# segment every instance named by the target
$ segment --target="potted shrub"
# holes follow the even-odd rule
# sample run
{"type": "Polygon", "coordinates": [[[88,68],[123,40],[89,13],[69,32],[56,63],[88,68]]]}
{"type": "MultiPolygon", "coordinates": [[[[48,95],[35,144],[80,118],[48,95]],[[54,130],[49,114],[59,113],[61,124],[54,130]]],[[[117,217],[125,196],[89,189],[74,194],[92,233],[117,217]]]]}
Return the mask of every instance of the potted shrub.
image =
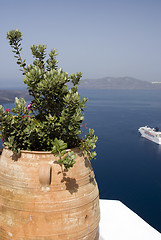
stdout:
{"type": "Polygon", "coordinates": [[[56,60],[57,50],[52,48],[47,59],[46,45],[31,45],[31,51],[34,59],[32,64],[26,66],[26,61],[21,58],[21,46],[22,34],[18,29],[7,32],[7,38],[12,48],[17,62],[24,76],[24,82],[27,86],[28,91],[32,98],[31,103],[27,104],[24,98],[15,98],[15,109],[6,109],[0,104],[0,124],[1,136],[4,146],[0,161],[0,166],[1,170],[0,177],[0,202],[4,209],[0,213],[0,238],[5,239],[56,239],[95,239],[99,220],[99,198],[98,189],[90,162],[90,160],[96,156],[94,149],[97,138],[94,134],[94,130],[90,128],[85,137],[81,137],[84,117],[83,111],[88,98],[81,99],[77,85],[79,85],[82,74],[80,73],[69,75],[57,66],[58,61],[56,60]]]}

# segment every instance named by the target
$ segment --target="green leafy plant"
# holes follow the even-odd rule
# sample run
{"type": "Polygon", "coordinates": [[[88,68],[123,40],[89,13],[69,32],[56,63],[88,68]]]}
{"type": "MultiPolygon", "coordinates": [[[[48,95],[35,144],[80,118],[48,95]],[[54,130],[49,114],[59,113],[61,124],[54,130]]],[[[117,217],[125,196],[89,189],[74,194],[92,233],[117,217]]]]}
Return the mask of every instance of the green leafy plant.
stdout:
{"type": "Polygon", "coordinates": [[[95,159],[96,155],[97,155],[95,151],[91,151],[94,150],[96,147],[96,145],[95,145],[98,139],[98,137],[94,135],[94,131],[93,129],[89,129],[89,131],[85,136],[85,137],[86,138],[82,137],[81,147],[79,148],[83,149],[84,155],[87,155],[91,161],[91,159],[95,159]]]}
{"type": "Polygon", "coordinates": [[[31,45],[31,52],[33,56],[33,63],[29,65],[26,64],[26,60],[23,60],[21,56],[22,47],[21,46],[22,34],[18,29],[7,32],[7,38],[13,50],[14,56],[17,60],[17,64],[18,64],[25,77],[24,82],[27,86],[29,93],[32,97],[32,102],[28,106],[24,98],[15,98],[15,108],[10,111],[10,109],[6,109],[0,104],[0,124],[1,138],[6,146],[16,152],[20,152],[20,150],[49,151],[59,156],[58,162],[64,165],[67,170],[75,164],[75,156],[72,151],[66,152],[67,149],[71,149],[75,147],[79,147],[83,149],[85,154],[90,158],[94,158],[96,154],[93,150],[97,139],[94,135],[94,130],[90,129],[88,134],[84,138],[80,139],[80,135],[82,132],[81,125],[84,119],[84,114],[83,112],[88,99],[86,98],[81,99],[77,86],[79,85],[82,73],[78,72],[78,73],[69,75],[57,66],[58,62],[56,58],[57,54],[57,49],[52,49],[47,57],[46,45],[31,45]],[[69,83],[73,86],[69,88],[69,83]]]}

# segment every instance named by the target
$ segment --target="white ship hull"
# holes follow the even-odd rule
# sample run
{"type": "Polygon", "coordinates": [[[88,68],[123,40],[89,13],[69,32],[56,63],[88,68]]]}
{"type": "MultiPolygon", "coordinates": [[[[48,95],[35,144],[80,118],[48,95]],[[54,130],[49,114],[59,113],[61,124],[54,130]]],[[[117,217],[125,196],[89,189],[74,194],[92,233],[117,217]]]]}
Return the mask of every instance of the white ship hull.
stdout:
{"type": "Polygon", "coordinates": [[[156,130],[156,129],[148,127],[149,126],[144,126],[146,127],[141,127],[137,130],[141,133],[141,136],[145,138],[158,144],[161,144],[161,132],[156,130]]]}

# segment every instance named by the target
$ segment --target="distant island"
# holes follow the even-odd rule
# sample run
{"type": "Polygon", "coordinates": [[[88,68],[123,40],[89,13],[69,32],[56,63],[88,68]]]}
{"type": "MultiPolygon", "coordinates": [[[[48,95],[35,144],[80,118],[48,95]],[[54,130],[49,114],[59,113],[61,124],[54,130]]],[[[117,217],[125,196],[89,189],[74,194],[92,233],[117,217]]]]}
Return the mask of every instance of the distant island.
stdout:
{"type": "Polygon", "coordinates": [[[140,80],[130,77],[104,77],[106,78],[94,79],[88,79],[82,80],[80,87],[82,88],[93,89],[109,89],[128,90],[145,90],[160,89],[161,91],[161,83],[157,83],[157,82],[152,83],[147,81],[140,80]]]}
{"type": "Polygon", "coordinates": [[[0,102],[1,104],[6,103],[14,102],[15,97],[21,98],[20,97],[26,98],[25,99],[26,101],[31,99],[31,98],[26,90],[0,90],[0,102]]]}
{"type": "MultiPolygon", "coordinates": [[[[153,82],[153,83],[146,81],[139,80],[131,77],[104,77],[106,78],[92,79],[84,79],[82,80],[80,85],[79,88],[86,89],[111,89],[116,90],[114,89],[121,90],[161,90],[161,83],[153,82]]],[[[26,101],[27,100],[30,100],[31,98],[28,93],[27,90],[0,90],[0,104],[12,102],[14,102],[15,97],[24,97],[26,101]]]]}

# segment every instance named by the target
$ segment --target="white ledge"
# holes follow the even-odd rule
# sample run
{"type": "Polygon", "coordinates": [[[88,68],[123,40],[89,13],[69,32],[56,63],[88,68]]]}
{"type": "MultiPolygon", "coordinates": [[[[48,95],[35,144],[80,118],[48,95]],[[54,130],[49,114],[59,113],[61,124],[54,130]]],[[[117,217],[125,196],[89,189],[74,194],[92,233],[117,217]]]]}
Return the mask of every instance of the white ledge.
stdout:
{"type": "Polygon", "coordinates": [[[153,228],[141,218],[131,210],[119,201],[115,200],[100,200],[100,204],[101,218],[99,228],[99,240],[161,240],[161,235],[158,231],[153,228]]]}

